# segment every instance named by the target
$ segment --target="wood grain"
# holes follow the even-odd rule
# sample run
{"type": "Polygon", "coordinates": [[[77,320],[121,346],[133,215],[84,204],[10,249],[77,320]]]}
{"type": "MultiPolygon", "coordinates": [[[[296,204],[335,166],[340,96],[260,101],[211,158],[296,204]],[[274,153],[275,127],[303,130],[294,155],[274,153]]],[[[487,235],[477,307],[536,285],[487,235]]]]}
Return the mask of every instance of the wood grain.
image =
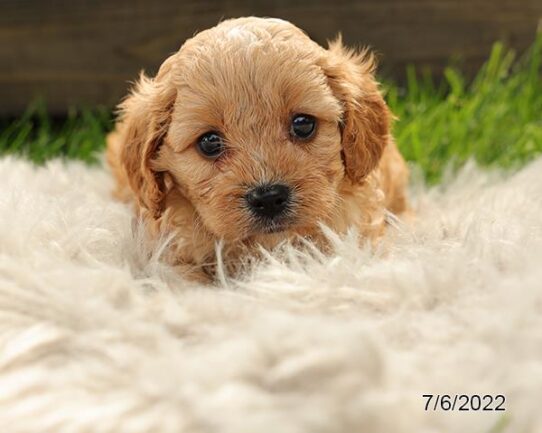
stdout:
{"type": "Polygon", "coordinates": [[[0,0],[0,114],[16,114],[21,112],[34,97],[41,96],[45,98],[52,113],[64,113],[69,106],[115,105],[126,92],[129,84],[143,68],[152,74],[168,54],[178,49],[184,40],[199,30],[212,26],[223,18],[249,15],[276,16],[292,21],[307,31],[316,41],[323,43],[341,31],[347,44],[370,45],[381,54],[382,69],[385,74],[401,78],[408,63],[430,68],[437,74],[450,57],[461,57],[466,71],[474,71],[485,58],[493,42],[499,39],[522,51],[532,43],[542,11],[542,0],[336,0],[294,1],[199,0],[174,1],[168,0],[50,0],[0,0]]]}

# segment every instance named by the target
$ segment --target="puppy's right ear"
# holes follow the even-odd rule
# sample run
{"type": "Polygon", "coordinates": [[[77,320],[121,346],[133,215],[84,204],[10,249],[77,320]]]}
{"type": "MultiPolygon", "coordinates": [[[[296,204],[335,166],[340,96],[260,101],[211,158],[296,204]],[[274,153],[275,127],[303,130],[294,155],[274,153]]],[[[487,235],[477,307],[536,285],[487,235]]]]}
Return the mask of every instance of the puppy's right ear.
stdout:
{"type": "Polygon", "coordinates": [[[177,93],[176,89],[171,80],[171,76],[175,58],[175,54],[164,62],[155,78],[148,78],[142,73],[132,92],[120,105],[120,121],[117,126],[122,148],[120,154],[120,158],[128,179],[131,188],[139,205],[150,213],[153,218],[158,218],[163,211],[165,194],[164,174],[151,169],[151,161],[155,158],[169,127],[171,116],[177,93]]]}

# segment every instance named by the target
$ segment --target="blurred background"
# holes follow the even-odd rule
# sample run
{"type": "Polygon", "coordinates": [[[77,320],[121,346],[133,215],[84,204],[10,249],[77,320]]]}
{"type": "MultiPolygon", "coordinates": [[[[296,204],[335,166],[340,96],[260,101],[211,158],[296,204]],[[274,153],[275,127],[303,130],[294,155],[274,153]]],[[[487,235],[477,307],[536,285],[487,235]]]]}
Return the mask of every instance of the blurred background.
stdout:
{"type": "Polygon", "coordinates": [[[438,181],[447,166],[459,166],[472,157],[482,164],[515,167],[542,153],[542,38],[541,34],[542,0],[259,0],[0,0],[0,154],[18,154],[40,163],[59,156],[93,162],[99,161],[105,135],[114,123],[114,109],[142,69],[153,75],[163,60],[196,32],[214,26],[219,20],[249,15],[278,17],[293,22],[321,44],[341,33],[345,42],[352,46],[370,46],[378,53],[380,62],[379,75],[387,102],[398,119],[394,127],[394,135],[405,157],[420,166],[428,181],[438,181]]]}
{"type": "Polygon", "coordinates": [[[467,75],[472,76],[485,60],[494,42],[501,41],[520,52],[528,48],[534,40],[538,21],[542,14],[542,0],[319,0],[315,1],[269,0],[250,1],[241,0],[0,0],[0,114],[21,114],[35,97],[43,97],[51,114],[65,113],[70,106],[115,105],[126,92],[129,83],[142,68],[152,74],[166,57],[197,31],[213,26],[221,19],[249,15],[279,17],[294,22],[322,45],[341,31],[347,44],[372,46],[380,55],[381,75],[403,81],[408,63],[439,75],[450,61],[457,62],[467,75]]]}

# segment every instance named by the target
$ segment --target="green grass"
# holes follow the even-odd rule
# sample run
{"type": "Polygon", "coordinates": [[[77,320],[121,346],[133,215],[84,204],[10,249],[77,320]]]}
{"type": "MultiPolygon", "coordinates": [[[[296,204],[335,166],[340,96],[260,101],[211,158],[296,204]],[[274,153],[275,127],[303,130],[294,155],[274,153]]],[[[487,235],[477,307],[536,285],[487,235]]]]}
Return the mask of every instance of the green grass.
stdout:
{"type": "MultiPolygon", "coordinates": [[[[419,75],[412,67],[407,70],[407,83],[404,88],[392,83],[384,86],[388,103],[398,119],[394,127],[394,134],[402,152],[408,160],[416,162],[422,169],[428,181],[437,183],[446,167],[458,167],[471,157],[481,164],[508,167],[518,167],[542,152],[542,33],[526,55],[519,60],[499,42],[495,44],[486,63],[474,79],[468,82],[458,70],[450,67],[445,70],[443,79],[437,84],[426,74],[419,75]]],[[[111,112],[99,109],[71,111],[66,119],[60,121],[49,118],[44,103],[34,103],[19,119],[0,119],[0,154],[19,154],[39,163],[58,156],[83,160],[90,163],[95,162],[104,145],[104,135],[113,125],[111,112]]]]}
{"type": "Polygon", "coordinates": [[[104,109],[80,110],[70,110],[66,118],[62,119],[54,119],[49,116],[43,101],[37,101],[30,105],[24,115],[16,119],[0,119],[0,155],[11,154],[21,155],[39,164],[53,158],[61,156],[70,159],[78,159],[90,163],[96,163],[99,159],[99,155],[105,146],[105,134],[113,125],[112,113],[104,109]]]}
{"type": "Polygon", "coordinates": [[[451,68],[445,69],[443,82],[437,85],[427,76],[418,79],[412,67],[407,70],[407,85],[403,92],[395,84],[387,87],[387,100],[392,110],[399,119],[395,124],[394,133],[402,152],[408,160],[417,162],[430,182],[437,182],[446,166],[456,167],[473,157],[480,165],[494,165],[504,167],[518,167],[542,152],[542,34],[539,34],[531,48],[522,59],[517,59],[512,51],[508,50],[499,42],[494,45],[488,60],[473,80],[469,84],[458,70],[451,68]]]}

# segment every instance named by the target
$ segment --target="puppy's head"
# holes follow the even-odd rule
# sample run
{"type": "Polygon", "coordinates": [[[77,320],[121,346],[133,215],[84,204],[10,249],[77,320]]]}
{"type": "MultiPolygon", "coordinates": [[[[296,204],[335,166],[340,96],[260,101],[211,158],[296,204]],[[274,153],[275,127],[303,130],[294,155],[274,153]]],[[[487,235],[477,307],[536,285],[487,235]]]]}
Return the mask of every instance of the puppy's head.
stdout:
{"type": "Polygon", "coordinates": [[[123,104],[121,128],[125,141],[122,159],[132,187],[141,206],[158,219],[167,205],[167,196],[173,189],[182,194],[191,205],[197,218],[213,236],[232,240],[263,236],[276,232],[302,233],[315,227],[319,221],[331,222],[340,201],[340,190],[344,183],[360,183],[376,166],[388,140],[390,116],[373,76],[371,57],[346,50],[338,39],[326,51],[289,22],[272,19],[244,18],[224,22],[195,36],[163,64],[155,79],[142,78],[133,92],[123,104]]]}

